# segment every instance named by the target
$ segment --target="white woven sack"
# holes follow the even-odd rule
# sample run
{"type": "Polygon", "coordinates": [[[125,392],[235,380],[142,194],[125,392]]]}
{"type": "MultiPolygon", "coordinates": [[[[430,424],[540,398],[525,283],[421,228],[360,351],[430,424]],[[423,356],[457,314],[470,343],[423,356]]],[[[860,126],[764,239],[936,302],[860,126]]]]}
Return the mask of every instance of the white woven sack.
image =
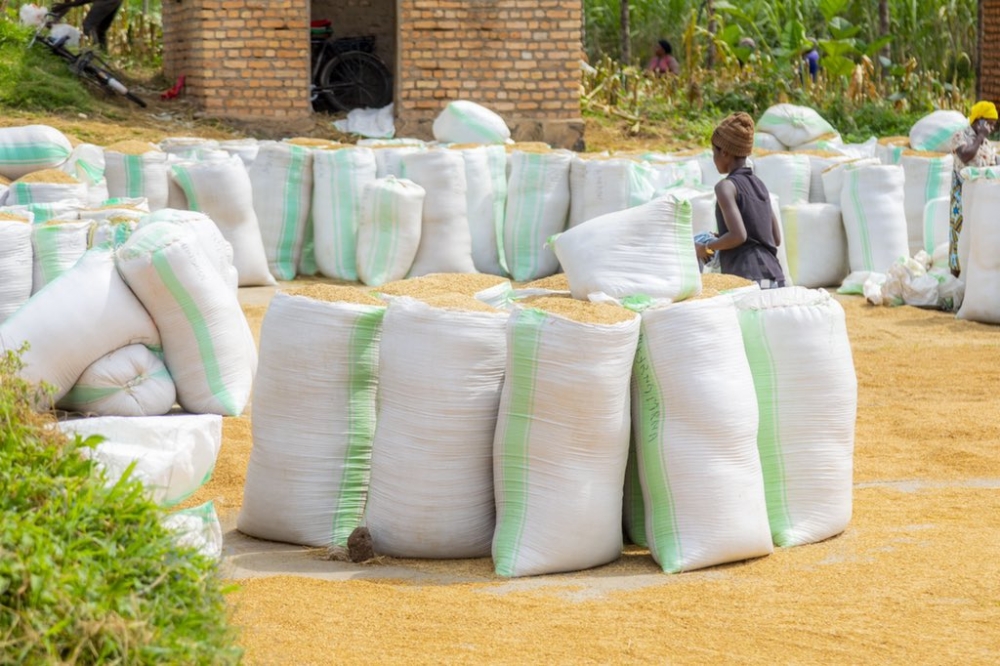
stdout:
{"type": "Polygon", "coordinates": [[[701,171],[701,179],[700,184],[704,187],[709,187],[714,188],[717,183],[727,177],[720,173],[715,165],[713,155],[711,150],[707,150],[699,153],[696,159],[701,171]]]}
{"type": "Polygon", "coordinates": [[[514,308],[507,323],[507,362],[494,443],[494,477],[497,518],[492,550],[496,574],[508,577],[581,570],[605,564],[620,557],[622,545],[622,491],[628,454],[629,429],[629,378],[639,333],[639,316],[617,324],[591,324],[570,320],[541,310],[514,308]]]}
{"type": "Polygon", "coordinates": [[[643,154],[642,158],[652,169],[650,176],[655,192],[670,187],[697,187],[702,185],[702,169],[697,158],[666,153],[651,152],[643,154]]]}
{"type": "Polygon", "coordinates": [[[624,210],[647,203],[652,200],[654,193],[652,182],[652,169],[642,163],[622,158],[610,158],[584,161],[585,171],[581,189],[570,194],[575,198],[583,198],[583,211],[577,220],[578,224],[599,216],[624,210]]]}
{"type": "Polygon", "coordinates": [[[7,206],[21,205],[62,203],[80,207],[88,206],[88,193],[87,186],[82,182],[72,183],[26,182],[16,181],[10,184],[5,202],[7,206]]]}
{"type": "Polygon", "coordinates": [[[950,196],[954,159],[951,153],[924,153],[906,152],[902,155],[900,163],[904,171],[904,207],[907,223],[909,257],[924,249],[924,211],[929,200],[950,196]]]}
{"type": "Polygon", "coordinates": [[[103,148],[93,144],[83,143],[75,146],[69,158],[58,168],[75,177],[87,186],[86,205],[90,207],[100,206],[109,197],[105,173],[105,160],[103,148]]]}
{"type": "Polygon", "coordinates": [[[391,281],[404,279],[410,270],[420,242],[422,214],[425,192],[420,186],[406,179],[400,179],[390,176],[369,182],[364,188],[361,198],[360,221],[357,232],[357,249],[356,262],[359,279],[366,285],[378,286],[391,281]]]}
{"type": "Polygon", "coordinates": [[[368,145],[359,141],[358,145],[367,145],[374,150],[376,161],[376,174],[379,179],[391,175],[398,178],[407,177],[404,171],[403,156],[427,150],[427,146],[421,142],[417,144],[408,143],[398,144],[391,144],[379,143],[368,145]]]}
{"type": "Polygon", "coordinates": [[[161,334],[165,363],[176,384],[178,403],[189,413],[208,413],[235,416],[242,412],[248,401],[257,362],[256,345],[236,295],[226,283],[199,244],[193,232],[172,223],[156,223],[141,227],[116,251],[118,268],[125,280],[149,311],[161,334]]]}
{"type": "Polygon", "coordinates": [[[448,103],[433,122],[432,129],[435,140],[444,143],[478,143],[489,144],[506,142],[511,136],[510,131],[503,118],[488,108],[467,100],[456,100],[448,103]]]}
{"type": "Polygon", "coordinates": [[[252,448],[246,475],[243,501],[236,527],[242,532],[259,538],[319,547],[345,546],[352,531],[361,524],[368,491],[372,443],[376,421],[376,395],[381,327],[386,307],[343,302],[329,302],[278,291],[272,300],[260,328],[260,360],[253,393],[252,448]]]}
{"type": "Polygon", "coordinates": [[[632,421],[645,511],[645,534],[652,556],[665,572],[675,573],[767,555],[774,551],[769,528],[762,470],[756,444],[759,418],[753,380],[745,352],[735,306],[728,295],[645,310],[642,315],[642,331],[632,375],[632,421]],[[710,409],[710,405],[725,405],[725,409],[710,409]]]}
{"type": "Polygon", "coordinates": [[[215,151],[220,149],[219,141],[198,137],[166,137],[159,142],[158,146],[163,152],[189,160],[202,160],[206,151],[215,151]]]}
{"type": "Polygon", "coordinates": [[[975,171],[965,168],[961,175],[966,179],[963,188],[963,204],[966,186],[973,185],[975,189],[974,200],[971,209],[965,209],[962,230],[959,238],[966,238],[965,256],[960,258],[961,276],[965,283],[965,297],[957,314],[958,318],[1000,325],[1000,229],[996,223],[997,212],[1000,208],[1000,179],[988,170],[975,171]]]}
{"type": "Polygon", "coordinates": [[[753,158],[753,172],[764,184],[770,193],[779,196],[779,206],[793,205],[808,202],[811,185],[811,165],[808,156],[802,154],[788,153],[772,153],[753,158]]]}
{"type": "Polygon", "coordinates": [[[870,165],[877,165],[882,163],[874,158],[863,159],[850,160],[833,164],[824,169],[821,174],[825,198],[825,202],[840,205],[844,179],[847,169],[870,165]]]}
{"type": "Polygon", "coordinates": [[[467,185],[464,160],[461,153],[451,150],[438,149],[405,154],[402,159],[405,177],[423,188],[426,193],[423,207],[420,243],[409,276],[416,277],[433,273],[476,273],[472,257],[471,235],[468,218],[467,185]]]}
{"type": "Polygon", "coordinates": [[[174,406],[176,398],[174,383],[161,358],[144,345],[133,343],[107,354],[88,366],[72,388],[56,405],[61,409],[90,415],[131,417],[164,415],[174,406]]]}
{"type": "Polygon", "coordinates": [[[253,138],[246,138],[221,141],[218,148],[232,155],[238,156],[249,170],[256,158],[260,149],[260,145],[257,139],[253,138]]]}
{"type": "Polygon", "coordinates": [[[33,253],[31,240],[32,232],[32,225],[30,213],[20,220],[6,219],[0,221],[0,325],[30,298],[32,290],[32,267],[33,253]]]}
{"type": "Polygon", "coordinates": [[[781,215],[789,276],[794,284],[810,288],[839,286],[849,272],[847,241],[840,207],[834,204],[811,203],[781,208],[781,215]]]}
{"type": "Polygon", "coordinates": [[[773,135],[786,146],[792,149],[828,134],[835,134],[836,130],[812,108],[785,103],[769,107],[756,123],[756,131],[765,132],[773,135]]]}
{"type": "MultiPolygon", "coordinates": [[[[570,190],[570,205],[567,224],[567,228],[572,228],[586,221],[586,203],[582,194],[585,188],[588,165],[596,156],[578,154],[573,156],[570,166],[569,180],[570,190]]],[[[671,167],[671,174],[674,172],[671,167]]]]}
{"type": "Polygon", "coordinates": [[[145,226],[159,222],[166,222],[184,227],[194,233],[199,245],[225,282],[236,293],[238,288],[238,275],[233,263],[233,247],[224,237],[216,224],[204,213],[171,209],[161,209],[142,218],[139,223],[139,227],[145,226]]]}
{"type": "Polygon", "coordinates": [[[885,272],[898,259],[908,257],[907,227],[904,205],[904,173],[901,166],[887,165],[869,165],[846,169],[844,176],[844,183],[841,195],[841,207],[848,243],[849,266],[852,272],[863,271],[885,272]]]}
{"type": "Polygon", "coordinates": [[[134,461],[136,466],[131,475],[143,482],[154,500],[166,506],[170,506],[180,503],[209,481],[222,443],[222,418],[215,415],[170,414],[165,416],[123,417],[111,416],[66,420],[59,423],[60,429],[68,434],[78,434],[84,437],[100,435],[106,440],[97,446],[91,455],[107,471],[109,483],[114,483],[134,461]]]}
{"type": "Polygon", "coordinates": [[[131,235],[137,227],[142,214],[137,212],[133,212],[127,216],[112,217],[94,221],[89,232],[88,247],[97,247],[103,245],[108,245],[115,247],[122,245],[131,235]]]}
{"type": "Polygon", "coordinates": [[[817,138],[789,149],[796,152],[820,150],[821,151],[833,151],[838,150],[845,145],[839,133],[834,132],[819,136],[817,138]]]}
{"type": "Polygon", "coordinates": [[[399,557],[440,558],[486,557],[490,554],[495,522],[493,479],[493,444],[506,358],[506,311],[484,312],[435,307],[405,296],[391,301],[386,311],[380,348],[378,414],[372,453],[371,480],[366,520],[376,552],[399,557]]]}
{"type": "Polygon", "coordinates": [[[485,145],[460,150],[464,160],[467,185],[467,197],[473,264],[478,272],[502,276],[508,275],[503,248],[503,227],[507,193],[506,152],[502,145],[485,145]]]}
{"type": "Polygon", "coordinates": [[[883,164],[899,164],[901,160],[903,152],[910,149],[909,141],[907,137],[886,137],[878,141],[875,152],[875,157],[883,164]]]}
{"type": "Polygon", "coordinates": [[[318,150],[313,153],[314,186],[312,212],[315,247],[315,259],[320,272],[328,277],[352,281],[358,280],[356,261],[357,247],[357,231],[361,216],[363,193],[367,185],[375,181],[377,171],[374,150],[364,147],[349,147],[332,150],[318,150]]]}
{"type": "Polygon", "coordinates": [[[825,291],[797,287],[742,293],[736,297],[740,325],[754,383],[760,417],[757,441],[763,473],[771,533],[775,545],[786,547],[817,542],[843,532],[852,514],[853,458],[858,389],[843,307],[825,291]]]}
{"type": "Polygon", "coordinates": [[[774,135],[766,132],[755,132],[754,137],[754,148],[769,151],[787,151],[788,147],[784,144],[774,135]]]}
{"type": "Polygon", "coordinates": [[[109,248],[96,248],[89,251],[72,267],[31,298],[0,326],[0,350],[17,350],[27,341],[31,348],[21,356],[25,366],[21,374],[26,380],[36,383],[44,381],[54,387],[53,404],[63,397],[75,384],[86,368],[99,358],[119,348],[136,343],[159,346],[160,340],[157,328],[147,311],[122,279],[115,267],[114,256],[109,248]]]}
{"type": "Polygon", "coordinates": [[[953,110],[939,110],[930,113],[918,120],[911,128],[909,135],[910,148],[921,151],[951,152],[955,134],[969,127],[969,120],[963,113],[953,110]]]}
{"type": "Polygon", "coordinates": [[[177,163],[171,166],[172,177],[184,190],[190,210],[203,213],[212,219],[233,249],[233,264],[237,269],[239,286],[253,286],[272,285],[276,282],[270,270],[261,229],[253,203],[251,180],[239,157],[231,156],[223,161],[212,161],[177,163]]]}
{"type": "Polygon", "coordinates": [[[839,205],[839,200],[832,202],[827,201],[823,183],[823,172],[831,166],[849,161],[854,158],[828,151],[815,151],[806,154],[810,164],[810,179],[808,197],[808,203],[834,203],[839,205]]]}
{"type": "Polygon", "coordinates": [[[568,221],[570,198],[569,173],[573,155],[567,151],[529,152],[516,150],[509,155],[510,170],[504,228],[504,247],[508,269],[513,280],[523,282],[543,278],[559,271],[559,263],[552,249],[546,246],[549,238],[565,229],[568,221]]]}
{"type": "Polygon", "coordinates": [[[10,180],[15,180],[34,171],[57,167],[67,160],[73,150],[70,142],[64,134],[55,128],[44,125],[28,125],[26,126],[0,128],[0,175],[10,180]]]}
{"type": "Polygon", "coordinates": [[[948,195],[929,200],[925,205],[923,216],[923,240],[922,249],[932,256],[938,247],[949,242],[950,214],[951,204],[950,191],[948,195]]]}
{"type": "Polygon", "coordinates": [[[183,187],[172,175],[171,170],[172,166],[187,161],[175,155],[168,155],[168,191],[166,208],[178,210],[189,210],[189,203],[183,187]]]}
{"type": "Polygon", "coordinates": [[[769,193],[769,196],[772,212],[779,225],[779,231],[782,241],[777,247],[776,256],[785,278],[786,286],[790,286],[795,283],[792,278],[787,255],[787,244],[784,240],[784,228],[778,196],[773,193],[769,193]]]}
{"type": "Polygon", "coordinates": [[[4,206],[0,209],[0,213],[8,213],[19,215],[30,213],[35,225],[42,224],[52,220],[79,220],[79,207],[73,203],[61,203],[49,204],[35,204],[12,206],[4,206]]]}
{"type": "Polygon", "coordinates": [[[73,267],[89,248],[92,221],[64,221],[55,220],[45,223],[31,225],[31,240],[33,251],[32,286],[32,294],[39,292],[42,288],[73,267]]]}
{"type": "MultiPolygon", "coordinates": [[[[332,203],[327,199],[313,199],[319,196],[319,187],[314,194],[314,156],[325,152],[289,143],[269,141],[260,143],[256,156],[248,170],[252,193],[252,205],[259,222],[259,232],[271,275],[282,280],[292,280],[296,275],[302,256],[311,205],[319,212],[327,215],[332,203]]],[[[317,173],[317,183],[321,174],[317,173]]]]}
{"type": "Polygon", "coordinates": [[[151,212],[168,207],[169,184],[170,180],[168,173],[168,155],[156,148],[140,155],[125,154],[110,150],[105,150],[105,176],[110,197],[147,198],[151,212]]]}
{"type": "Polygon", "coordinates": [[[690,204],[668,195],[641,206],[596,218],[557,236],[553,242],[556,254],[567,276],[574,299],[587,299],[590,294],[600,292],[615,298],[637,295],[678,300],[695,296],[701,292],[700,274],[692,240],[690,204]]]}

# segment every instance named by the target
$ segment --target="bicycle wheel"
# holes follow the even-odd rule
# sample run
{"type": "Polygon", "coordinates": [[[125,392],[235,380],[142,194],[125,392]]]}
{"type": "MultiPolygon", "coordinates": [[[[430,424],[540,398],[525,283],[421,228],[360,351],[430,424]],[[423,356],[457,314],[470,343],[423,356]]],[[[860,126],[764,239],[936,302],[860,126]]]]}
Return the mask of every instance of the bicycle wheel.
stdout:
{"type": "Polygon", "coordinates": [[[335,57],[324,65],[319,76],[321,94],[334,109],[348,111],[358,108],[381,108],[392,102],[392,76],[388,69],[376,56],[360,51],[349,51],[335,57]]]}

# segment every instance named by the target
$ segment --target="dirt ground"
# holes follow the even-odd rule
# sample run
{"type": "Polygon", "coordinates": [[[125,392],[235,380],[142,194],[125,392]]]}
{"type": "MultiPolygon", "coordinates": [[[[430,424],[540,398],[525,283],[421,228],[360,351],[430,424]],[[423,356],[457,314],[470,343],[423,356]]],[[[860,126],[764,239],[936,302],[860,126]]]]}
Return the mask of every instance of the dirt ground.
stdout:
{"type": "MultiPolygon", "coordinates": [[[[251,445],[250,414],[224,420],[224,442],[213,478],[187,504],[214,500],[226,528],[224,574],[238,585],[229,598],[232,620],[240,629],[246,664],[499,664],[736,663],[852,664],[856,663],[995,664],[1000,654],[1000,416],[1000,328],[956,320],[952,315],[913,308],[873,308],[857,297],[837,297],[845,307],[859,385],[853,518],[845,533],[822,543],[777,551],[766,558],[676,575],[662,574],[646,550],[630,547],[616,563],[584,572],[511,580],[495,577],[489,560],[423,561],[382,558],[368,566],[326,561],[318,551],[241,537],[232,527],[241,502],[251,445]]],[[[243,128],[200,120],[182,105],[164,103],[99,117],[5,114],[0,126],[44,122],[98,146],[124,139],[158,140],[170,136],[279,138],[298,135],[336,138],[325,119],[306,126],[243,128]]],[[[588,149],[640,147],[636,140],[588,122],[588,149]]],[[[244,289],[241,294],[246,316],[257,333],[273,289],[244,289]]],[[[672,148],[668,131],[645,148],[672,148]]]]}
{"type": "MultiPolygon", "coordinates": [[[[230,598],[233,622],[241,629],[247,664],[412,663],[749,663],[995,663],[1000,651],[1000,544],[996,534],[1000,509],[1000,431],[998,427],[1000,328],[956,320],[952,315],[908,307],[875,309],[858,297],[837,297],[845,307],[860,390],[856,438],[854,514],[846,533],[822,543],[779,550],[767,558],[676,575],[663,574],[646,550],[630,546],[618,562],[585,572],[509,580],[494,576],[490,560],[423,561],[386,558],[364,565],[325,561],[320,551],[250,539],[233,530],[251,446],[250,415],[226,419],[223,446],[214,477],[190,502],[214,500],[226,526],[226,574],[240,585],[230,598]]],[[[240,294],[248,320],[257,332],[273,289],[250,289],[240,294]]]]}

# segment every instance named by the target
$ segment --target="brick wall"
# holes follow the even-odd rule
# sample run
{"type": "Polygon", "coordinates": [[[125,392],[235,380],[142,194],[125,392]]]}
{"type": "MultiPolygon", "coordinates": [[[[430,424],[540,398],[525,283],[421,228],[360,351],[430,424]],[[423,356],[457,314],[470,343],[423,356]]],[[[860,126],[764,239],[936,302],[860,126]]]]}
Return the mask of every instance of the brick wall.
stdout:
{"type": "Polygon", "coordinates": [[[162,7],[164,30],[164,72],[171,80],[182,74],[186,77],[185,94],[210,116],[241,119],[299,119],[311,114],[309,99],[309,0],[164,0],[162,7]]]}
{"type": "Polygon", "coordinates": [[[978,82],[979,94],[980,98],[1000,103],[1000,0],[982,0],[981,5],[980,37],[979,46],[979,65],[980,69],[978,82]]]}
{"type": "Polygon", "coordinates": [[[564,147],[582,147],[582,124],[579,98],[582,12],[582,0],[399,0],[399,28],[396,114],[398,130],[409,136],[429,136],[429,125],[448,101],[461,98],[480,103],[502,115],[518,140],[541,140],[564,147]]]}

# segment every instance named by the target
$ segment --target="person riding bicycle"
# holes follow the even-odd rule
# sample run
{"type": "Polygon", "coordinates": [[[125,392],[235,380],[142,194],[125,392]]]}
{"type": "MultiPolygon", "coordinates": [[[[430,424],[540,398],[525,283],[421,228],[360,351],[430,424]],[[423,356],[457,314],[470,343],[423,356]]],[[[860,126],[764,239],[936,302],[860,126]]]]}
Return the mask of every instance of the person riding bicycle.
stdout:
{"type": "Polygon", "coordinates": [[[69,0],[51,6],[51,13],[59,19],[73,8],[89,4],[93,4],[84,19],[82,28],[85,35],[100,46],[102,50],[107,51],[107,34],[116,15],[123,3],[123,0],[69,0]]]}

